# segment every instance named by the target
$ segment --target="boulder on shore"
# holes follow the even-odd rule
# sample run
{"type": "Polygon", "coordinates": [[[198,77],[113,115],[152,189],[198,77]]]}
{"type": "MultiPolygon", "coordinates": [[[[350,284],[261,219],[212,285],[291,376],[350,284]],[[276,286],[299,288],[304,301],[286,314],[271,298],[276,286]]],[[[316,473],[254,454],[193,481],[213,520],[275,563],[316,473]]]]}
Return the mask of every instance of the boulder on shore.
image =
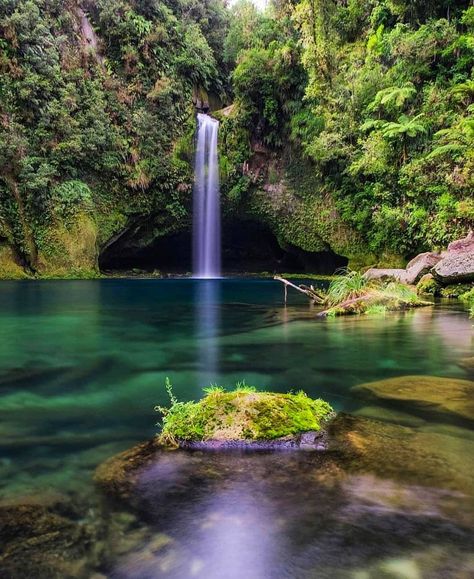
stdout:
{"type": "Polygon", "coordinates": [[[441,254],[426,252],[419,254],[408,263],[405,269],[385,269],[371,268],[365,272],[364,276],[371,280],[393,280],[412,285],[416,284],[426,275],[431,273],[438,282],[443,285],[470,282],[474,281],[474,232],[472,231],[464,238],[450,243],[446,251],[441,254]]]}
{"type": "Polygon", "coordinates": [[[447,250],[448,253],[457,252],[474,252],[474,231],[471,230],[466,237],[459,240],[454,241],[449,244],[447,250]]]}
{"type": "Polygon", "coordinates": [[[405,278],[405,282],[411,285],[417,283],[424,275],[428,274],[431,270],[441,259],[441,255],[430,252],[426,252],[418,255],[409,262],[406,267],[405,278]]]}
{"type": "Polygon", "coordinates": [[[371,280],[383,280],[381,281],[390,280],[395,280],[404,283],[406,282],[406,273],[407,273],[405,269],[387,269],[369,268],[364,274],[364,278],[371,280]]]}
{"type": "Polygon", "coordinates": [[[452,252],[448,251],[444,258],[435,265],[432,271],[435,278],[444,285],[456,283],[461,283],[474,281],[474,249],[464,251],[458,250],[452,252]]]}

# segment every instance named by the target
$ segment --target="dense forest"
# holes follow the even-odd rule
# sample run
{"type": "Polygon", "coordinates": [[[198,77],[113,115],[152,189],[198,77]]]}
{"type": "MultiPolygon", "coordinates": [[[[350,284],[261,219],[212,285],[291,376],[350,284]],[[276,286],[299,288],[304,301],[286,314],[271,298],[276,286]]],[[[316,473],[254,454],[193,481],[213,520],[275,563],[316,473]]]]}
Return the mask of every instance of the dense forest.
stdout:
{"type": "Polygon", "coordinates": [[[161,254],[180,250],[179,235],[186,241],[191,225],[195,106],[207,108],[220,120],[220,160],[224,229],[246,231],[246,224],[255,224],[274,239],[279,251],[299,257],[303,266],[318,270],[318,260],[334,263],[399,265],[422,250],[440,248],[467,233],[474,223],[474,8],[469,1],[435,0],[275,0],[262,12],[248,0],[230,6],[219,0],[5,0],[0,5],[0,277],[97,275],[100,265],[128,266],[152,254],[158,267],[161,254]]]}

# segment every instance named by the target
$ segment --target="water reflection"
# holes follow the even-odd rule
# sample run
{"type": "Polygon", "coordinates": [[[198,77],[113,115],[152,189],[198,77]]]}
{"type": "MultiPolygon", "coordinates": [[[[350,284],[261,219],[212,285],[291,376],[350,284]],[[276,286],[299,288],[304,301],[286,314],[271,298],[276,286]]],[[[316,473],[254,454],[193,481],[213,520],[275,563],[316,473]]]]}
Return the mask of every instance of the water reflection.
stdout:
{"type": "Polygon", "coordinates": [[[143,471],[136,489],[135,505],[152,531],[145,541],[137,544],[115,566],[113,577],[120,579],[190,578],[207,579],[330,578],[363,577],[370,579],[385,577],[406,577],[396,572],[412,567],[420,577],[446,578],[446,568],[461,575],[473,561],[469,554],[471,544],[472,509],[466,508],[462,515],[457,508],[468,499],[459,492],[410,484],[362,472],[351,474],[333,457],[310,453],[245,453],[187,454],[176,452],[160,456],[155,463],[143,471]],[[428,555],[435,548],[438,560],[433,562],[428,555]],[[394,575],[384,575],[383,568],[393,568],[394,575]]]}
{"type": "Polygon", "coordinates": [[[195,308],[197,357],[196,361],[198,366],[198,386],[203,387],[219,381],[219,342],[220,326],[221,280],[217,279],[203,279],[196,282],[195,298],[194,303],[195,308]]]}

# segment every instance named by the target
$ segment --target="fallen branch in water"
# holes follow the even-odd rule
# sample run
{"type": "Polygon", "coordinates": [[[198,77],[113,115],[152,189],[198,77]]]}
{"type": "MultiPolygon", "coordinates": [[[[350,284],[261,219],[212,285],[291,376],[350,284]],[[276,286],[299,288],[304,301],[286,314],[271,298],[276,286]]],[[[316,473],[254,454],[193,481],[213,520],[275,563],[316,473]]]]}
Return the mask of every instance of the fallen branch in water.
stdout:
{"type": "Polygon", "coordinates": [[[325,303],[325,297],[321,294],[316,291],[313,285],[309,286],[309,287],[303,284],[298,285],[298,286],[287,280],[283,278],[278,276],[274,276],[274,279],[284,284],[285,288],[285,305],[287,302],[287,291],[288,287],[291,287],[299,292],[304,294],[309,297],[313,304],[321,304],[325,303]]]}

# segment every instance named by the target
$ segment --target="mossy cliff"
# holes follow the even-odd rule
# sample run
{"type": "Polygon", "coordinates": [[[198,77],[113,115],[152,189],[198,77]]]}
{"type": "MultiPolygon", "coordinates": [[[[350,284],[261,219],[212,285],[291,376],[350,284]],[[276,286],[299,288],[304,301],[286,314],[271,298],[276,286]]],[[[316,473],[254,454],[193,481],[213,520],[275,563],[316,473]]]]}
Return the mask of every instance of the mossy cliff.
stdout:
{"type": "Polygon", "coordinates": [[[239,110],[235,105],[228,113],[216,115],[221,122],[220,158],[224,208],[230,218],[247,219],[266,225],[276,237],[281,248],[314,253],[331,251],[348,259],[352,267],[372,264],[380,260],[368,251],[362,237],[346,222],[342,219],[331,193],[325,191],[317,172],[298,147],[288,146],[276,152],[260,143],[252,142],[252,135],[240,127],[239,110]]]}

